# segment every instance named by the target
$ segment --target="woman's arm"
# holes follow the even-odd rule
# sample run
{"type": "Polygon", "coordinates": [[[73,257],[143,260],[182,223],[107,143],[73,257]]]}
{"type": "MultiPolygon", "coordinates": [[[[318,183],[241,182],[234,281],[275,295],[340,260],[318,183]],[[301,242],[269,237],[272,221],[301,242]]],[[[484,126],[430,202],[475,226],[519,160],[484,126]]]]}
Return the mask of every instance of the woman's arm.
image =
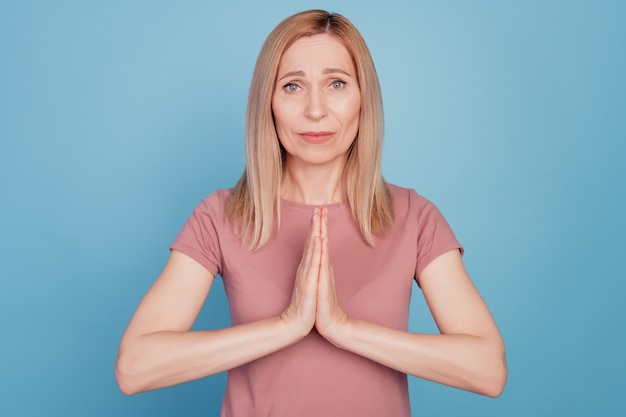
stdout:
{"type": "MultiPolygon", "coordinates": [[[[500,396],[506,382],[507,372],[502,338],[487,307],[465,271],[459,251],[455,250],[438,257],[427,266],[419,277],[420,284],[430,309],[441,333],[437,335],[411,333],[388,328],[348,317],[337,304],[331,268],[327,264],[320,275],[320,301],[316,325],[321,334],[337,346],[402,372],[433,381],[493,397],[500,396]]],[[[322,258],[323,265],[327,258],[326,253],[322,258]]]]}
{"type": "Polygon", "coordinates": [[[219,330],[199,331],[190,331],[211,287],[213,275],[193,259],[179,252],[172,251],[170,258],[162,273],[142,300],[121,341],[115,371],[120,390],[127,395],[193,380],[236,367],[281,349],[296,342],[309,333],[314,323],[320,250],[319,225],[312,224],[301,263],[296,276],[296,283],[290,306],[281,316],[219,330]]]}

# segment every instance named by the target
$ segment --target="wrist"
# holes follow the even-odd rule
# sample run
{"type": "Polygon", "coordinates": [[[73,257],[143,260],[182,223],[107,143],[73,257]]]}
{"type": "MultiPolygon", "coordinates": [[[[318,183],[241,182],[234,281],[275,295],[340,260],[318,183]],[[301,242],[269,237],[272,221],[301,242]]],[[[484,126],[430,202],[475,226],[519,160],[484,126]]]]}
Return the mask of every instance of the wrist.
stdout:
{"type": "Polygon", "coordinates": [[[344,349],[345,347],[345,343],[350,336],[353,325],[353,320],[345,312],[341,317],[334,321],[330,324],[317,329],[320,334],[332,344],[337,347],[344,349]]]}
{"type": "Polygon", "coordinates": [[[279,320],[281,324],[281,333],[287,333],[293,341],[295,343],[309,334],[313,326],[304,323],[292,314],[291,315],[288,309],[279,316],[279,320]]]}

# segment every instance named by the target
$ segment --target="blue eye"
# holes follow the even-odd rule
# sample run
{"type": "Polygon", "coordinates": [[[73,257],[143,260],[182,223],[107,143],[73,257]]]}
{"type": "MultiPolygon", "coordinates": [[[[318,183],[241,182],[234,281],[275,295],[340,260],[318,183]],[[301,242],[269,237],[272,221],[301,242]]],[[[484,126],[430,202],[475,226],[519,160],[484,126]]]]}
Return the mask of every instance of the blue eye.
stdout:
{"type": "Polygon", "coordinates": [[[331,83],[331,87],[334,89],[338,89],[342,88],[345,84],[345,82],[340,80],[336,80],[331,83]]]}
{"type": "Polygon", "coordinates": [[[299,88],[299,86],[293,83],[288,83],[284,88],[289,92],[297,92],[299,88]]]}

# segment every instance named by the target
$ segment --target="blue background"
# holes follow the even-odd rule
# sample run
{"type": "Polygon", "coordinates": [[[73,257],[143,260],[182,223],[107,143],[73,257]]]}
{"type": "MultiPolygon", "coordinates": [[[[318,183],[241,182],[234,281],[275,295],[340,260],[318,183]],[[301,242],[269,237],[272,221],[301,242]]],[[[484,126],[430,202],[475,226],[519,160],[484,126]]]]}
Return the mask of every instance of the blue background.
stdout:
{"type": "MultiPolygon", "coordinates": [[[[225,374],[128,398],[118,391],[112,372],[119,340],[138,302],[166,262],[169,245],[195,205],[214,189],[232,186],[243,170],[243,128],[247,91],[257,53],[270,30],[287,15],[309,8],[325,8],[345,14],[361,30],[376,62],[384,94],[386,125],[384,170],[387,180],[416,189],[438,205],[467,249],[465,261],[474,280],[490,306],[506,341],[510,377],[504,395],[492,400],[410,377],[414,415],[547,416],[611,415],[623,408],[625,329],[623,250],[626,246],[625,204],[626,60],[625,1],[285,1],[58,1],[1,1],[0,10],[0,416],[216,416],[225,384],[225,374]]],[[[229,321],[221,280],[217,280],[195,328],[222,327],[229,321]]],[[[413,297],[411,330],[429,332],[435,329],[418,289],[413,297]]]]}

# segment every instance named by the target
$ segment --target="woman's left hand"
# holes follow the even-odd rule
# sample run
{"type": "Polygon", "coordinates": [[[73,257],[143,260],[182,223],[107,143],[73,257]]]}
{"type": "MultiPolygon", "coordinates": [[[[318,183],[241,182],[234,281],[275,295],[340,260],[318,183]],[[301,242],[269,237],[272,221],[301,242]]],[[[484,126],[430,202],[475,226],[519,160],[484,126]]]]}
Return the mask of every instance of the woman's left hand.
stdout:
{"type": "Polygon", "coordinates": [[[321,256],[318,288],[317,307],[315,325],[318,332],[332,343],[335,336],[339,334],[343,325],[347,323],[349,319],[347,315],[339,304],[335,288],[335,284],[334,275],[329,254],[327,210],[323,209],[321,216],[321,228],[320,235],[322,243],[321,246],[321,256]]]}

